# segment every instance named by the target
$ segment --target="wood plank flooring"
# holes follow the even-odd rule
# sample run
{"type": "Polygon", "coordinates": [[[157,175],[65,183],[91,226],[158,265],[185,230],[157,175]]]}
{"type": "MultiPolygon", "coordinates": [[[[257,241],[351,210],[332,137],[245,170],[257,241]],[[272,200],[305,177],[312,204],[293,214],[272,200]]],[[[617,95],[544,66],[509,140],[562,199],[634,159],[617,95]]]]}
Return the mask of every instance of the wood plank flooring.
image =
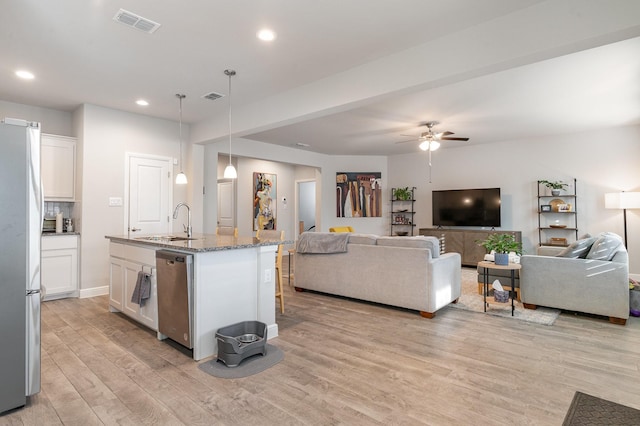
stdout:
{"type": "Polygon", "coordinates": [[[285,315],[276,314],[281,336],[269,341],[285,351],[284,361],[262,373],[245,379],[224,380],[204,374],[184,350],[155,338],[155,333],[126,319],[122,314],[109,313],[107,296],[84,299],[65,299],[42,304],[42,391],[21,408],[0,416],[0,425],[374,425],[461,425],[560,425],[576,390],[640,409],[640,319],[631,318],[626,326],[612,325],[605,320],[563,313],[553,326],[543,326],[450,308],[441,309],[433,320],[425,319],[415,312],[307,292],[295,293],[285,280],[285,315]]]}

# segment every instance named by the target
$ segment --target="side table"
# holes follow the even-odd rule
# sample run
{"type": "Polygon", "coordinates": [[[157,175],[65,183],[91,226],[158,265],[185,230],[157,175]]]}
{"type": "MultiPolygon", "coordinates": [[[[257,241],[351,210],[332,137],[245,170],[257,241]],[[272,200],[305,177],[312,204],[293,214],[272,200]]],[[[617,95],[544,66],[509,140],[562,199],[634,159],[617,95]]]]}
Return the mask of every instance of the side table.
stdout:
{"type": "Polygon", "coordinates": [[[514,300],[516,296],[515,285],[515,271],[521,269],[521,264],[511,263],[507,265],[496,265],[494,262],[482,261],[478,263],[478,267],[483,267],[483,282],[484,286],[483,290],[484,306],[484,312],[486,312],[487,304],[487,294],[489,290],[489,285],[488,281],[489,273],[489,269],[510,270],[511,280],[510,286],[509,295],[511,299],[511,306],[512,310],[511,315],[514,316],[514,312],[515,308],[514,304],[514,300]]]}

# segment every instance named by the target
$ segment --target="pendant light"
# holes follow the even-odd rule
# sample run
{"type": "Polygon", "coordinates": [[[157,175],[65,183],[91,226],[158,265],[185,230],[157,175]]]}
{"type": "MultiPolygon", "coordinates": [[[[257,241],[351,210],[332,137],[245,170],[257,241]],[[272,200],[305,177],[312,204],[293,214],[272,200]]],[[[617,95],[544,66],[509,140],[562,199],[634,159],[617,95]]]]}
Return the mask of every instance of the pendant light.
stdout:
{"type": "Polygon", "coordinates": [[[179,126],[180,148],[180,172],[176,175],[175,184],[187,184],[188,181],[186,176],[182,170],[183,166],[182,155],[182,100],[187,96],[183,94],[178,94],[174,95],[179,99],[179,126]]]}
{"type": "Polygon", "coordinates": [[[233,179],[237,178],[237,172],[231,161],[231,119],[232,115],[231,94],[231,77],[237,74],[235,70],[226,69],[223,73],[228,76],[229,80],[228,98],[229,98],[229,132],[229,163],[225,169],[224,174],[223,173],[224,178],[233,179]]]}

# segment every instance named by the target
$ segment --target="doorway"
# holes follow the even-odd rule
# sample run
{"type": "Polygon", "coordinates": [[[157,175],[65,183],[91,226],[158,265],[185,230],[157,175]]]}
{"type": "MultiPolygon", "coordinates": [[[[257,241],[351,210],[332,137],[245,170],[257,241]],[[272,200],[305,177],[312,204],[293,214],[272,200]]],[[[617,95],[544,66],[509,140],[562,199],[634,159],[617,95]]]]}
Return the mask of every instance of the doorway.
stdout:
{"type": "Polygon", "coordinates": [[[315,231],[316,227],[316,180],[310,180],[308,181],[297,181],[297,214],[299,226],[297,232],[315,231]]]}
{"type": "Polygon", "coordinates": [[[222,227],[235,228],[235,189],[234,185],[235,179],[219,179],[217,185],[217,226],[222,227]]]}

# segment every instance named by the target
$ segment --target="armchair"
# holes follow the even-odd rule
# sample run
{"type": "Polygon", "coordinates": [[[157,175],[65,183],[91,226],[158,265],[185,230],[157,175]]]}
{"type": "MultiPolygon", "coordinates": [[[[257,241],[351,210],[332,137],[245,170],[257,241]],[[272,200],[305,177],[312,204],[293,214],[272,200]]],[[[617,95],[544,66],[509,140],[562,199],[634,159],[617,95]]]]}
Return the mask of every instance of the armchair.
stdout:
{"type": "MultiPolygon", "coordinates": [[[[616,246],[606,260],[597,259],[598,253],[592,254],[599,240],[595,238],[594,249],[586,250],[580,246],[580,258],[560,257],[556,254],[563,249],[543,247],[539,250],[537,255],[522,255],[521,260],[520,283],[521,299],[526,308],[535,309],[538,305],[605,316],[609,317],[610,322],[617,324],[624,325],[629,316],[628,253],[622,244],[616,246]]],[[[606,233],[599,236],[600,240],[614,237],[621,238],[614,234],[606,233]]],[[[601,244],[599,253],[603,251],[601,244]]]]}

